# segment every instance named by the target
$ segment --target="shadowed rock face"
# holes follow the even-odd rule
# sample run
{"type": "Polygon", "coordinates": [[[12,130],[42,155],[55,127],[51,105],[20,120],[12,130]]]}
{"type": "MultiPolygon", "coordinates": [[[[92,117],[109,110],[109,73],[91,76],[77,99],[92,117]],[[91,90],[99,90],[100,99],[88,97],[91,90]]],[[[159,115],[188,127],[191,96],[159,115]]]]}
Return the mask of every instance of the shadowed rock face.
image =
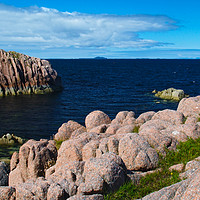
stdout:
{"type": "Polygon", "coordinates": [[[56,71],[51,67],[50,63],[46,60],[42,60],[38,58],[30,57],[26,55],[20,53],[12,52],[5,52],[4,50],[0,50],[0,96],[14,95],[25,94],[42,94],[56,91],[61,90],[61,78],[58,76],[56,71]]]}

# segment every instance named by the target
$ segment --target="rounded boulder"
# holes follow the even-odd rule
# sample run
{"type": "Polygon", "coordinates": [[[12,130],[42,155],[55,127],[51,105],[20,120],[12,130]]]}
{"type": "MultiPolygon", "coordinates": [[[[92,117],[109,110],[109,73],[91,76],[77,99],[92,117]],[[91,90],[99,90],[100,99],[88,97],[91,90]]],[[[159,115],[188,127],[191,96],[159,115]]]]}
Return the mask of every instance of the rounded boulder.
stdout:
{"type": "Polygon", "coordinates": [[[86,128],[87,130],[91,130],[93,128],[103,124],[110,124],[111,122],[111,120],[108,115],[101,111],[97,110],[95,111],[94,111],[90,113],[86,116],[85,122],[86,128]]]}

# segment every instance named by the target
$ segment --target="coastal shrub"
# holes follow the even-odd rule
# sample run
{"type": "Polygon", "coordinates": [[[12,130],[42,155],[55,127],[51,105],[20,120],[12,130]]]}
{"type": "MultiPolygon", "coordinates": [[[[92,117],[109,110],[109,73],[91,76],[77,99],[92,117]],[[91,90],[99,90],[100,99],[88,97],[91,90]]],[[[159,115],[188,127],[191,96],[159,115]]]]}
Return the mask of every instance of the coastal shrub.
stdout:
{"type": "Polygon", "coordinates": [[[198,140],[189,139],[188,141],[184,142],[180,142],[180,143],[175,151],[170,151],[166,149],[166,156],[159,155],[159,163],[158,168],[162,169],[160,170],[155,172],[147,175],[140,180],[139,184],[135,185],[131,181],[121,186],[119,190],[113,193],[108,194],[103,197],[107,200],[111,200],[113,199],[120,200],[124,199],[124,200],[141,198],[155,191],[157,191],[163,188],[178,182],[181,181],[179,177],[179,173],[176,171],[169,171],[169,167],[173,165],[181,163],[185,164],[191,160],[195,159],[196,157],[200,156],[200,138],[196,139],[198,140]]]}

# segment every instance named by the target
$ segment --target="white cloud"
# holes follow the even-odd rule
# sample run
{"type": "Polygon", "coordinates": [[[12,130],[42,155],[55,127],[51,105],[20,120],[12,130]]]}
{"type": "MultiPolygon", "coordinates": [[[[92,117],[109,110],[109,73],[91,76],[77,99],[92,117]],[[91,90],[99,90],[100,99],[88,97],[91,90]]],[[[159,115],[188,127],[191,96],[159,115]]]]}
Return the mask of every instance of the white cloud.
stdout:
{"type": "Polygon", "coordinates": [[[17,8],[0,4],[0,45],[11,45],[14,47],[21,45],[29,47],[31,46],[39,49],[52,48],[69,48],[67,47],[83,48],[141,48],[165,45],[167,44],[153,40],[140,38],[138,33],[145,31],[164,31],[176,29],[176,22],[170,18],[166,16],[140,15],[127,15],[90,14],[62,12],[52,9],[41,7],[17,8]]]}

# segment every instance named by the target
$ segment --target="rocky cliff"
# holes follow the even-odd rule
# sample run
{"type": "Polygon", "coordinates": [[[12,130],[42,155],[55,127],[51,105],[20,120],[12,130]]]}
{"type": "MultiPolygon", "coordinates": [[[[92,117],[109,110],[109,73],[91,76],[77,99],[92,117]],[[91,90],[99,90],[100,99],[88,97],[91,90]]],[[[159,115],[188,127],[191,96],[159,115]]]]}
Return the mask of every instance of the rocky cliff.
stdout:
{"type": "Polygon", "coordinates": [[[3,50],[0,50],[0,96],[14,95],[25,94],[42,94],[57,91],[61,89],[61,80],[56,71],[51,67],[50,63],[46,60],[42,60],[38,58],[32,57],[19,53],[11,51],[7,52],[3,50]]]}

